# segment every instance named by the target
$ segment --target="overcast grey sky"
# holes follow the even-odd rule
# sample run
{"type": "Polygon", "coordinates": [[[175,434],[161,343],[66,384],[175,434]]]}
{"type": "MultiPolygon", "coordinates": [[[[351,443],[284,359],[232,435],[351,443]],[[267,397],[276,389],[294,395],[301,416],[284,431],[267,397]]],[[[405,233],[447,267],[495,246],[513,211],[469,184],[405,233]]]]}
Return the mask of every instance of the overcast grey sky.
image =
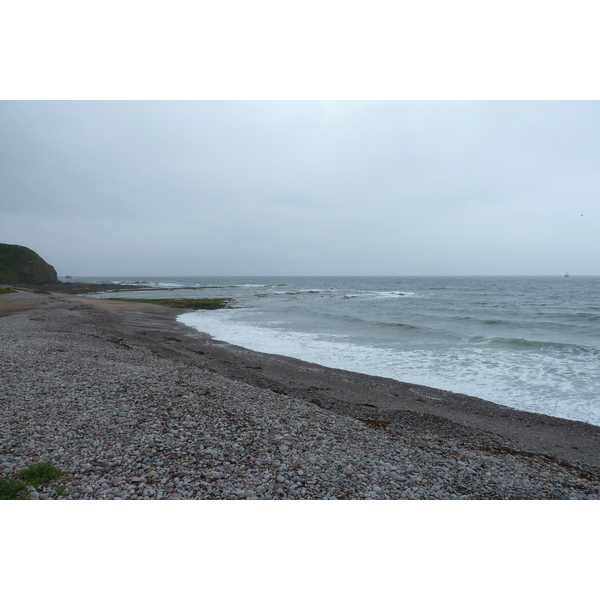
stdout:
{"type": "Polygon", "coordinates": [[[47,260],[63,275],[555,275],[600,274],[600,103],[579,101],[462,102],[458,101],[309,102],[273,101],[125,101],[103,102],[53,101],[1,101],[0,106],[0,242],[29,246],[47,260]]]}

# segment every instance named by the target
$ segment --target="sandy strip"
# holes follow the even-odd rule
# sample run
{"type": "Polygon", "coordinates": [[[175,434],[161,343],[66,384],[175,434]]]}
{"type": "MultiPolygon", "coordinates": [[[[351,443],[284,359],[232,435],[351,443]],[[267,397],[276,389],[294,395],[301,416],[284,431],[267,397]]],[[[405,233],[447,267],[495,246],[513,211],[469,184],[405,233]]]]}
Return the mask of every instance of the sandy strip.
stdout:
{"type": "Polygon", "coordinates": [[[48,301],[52,301],[52,298],[45,294],[35,293],[27,291],[20,291],[12,293],[0,295],[0,317],[2,317],[19,311],[32,309],[42,305],[48,301]]]}

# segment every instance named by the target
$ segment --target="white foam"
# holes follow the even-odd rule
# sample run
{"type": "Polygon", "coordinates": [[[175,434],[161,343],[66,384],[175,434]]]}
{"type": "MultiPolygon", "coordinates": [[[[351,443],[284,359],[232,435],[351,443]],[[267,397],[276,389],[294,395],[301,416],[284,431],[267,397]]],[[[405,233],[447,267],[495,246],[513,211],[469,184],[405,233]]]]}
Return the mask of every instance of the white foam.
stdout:
{"type": "Polygon", "coordinates": [[[416,293],[412,292],[408,292],[402,291],[396,290],[398,291],[377,291],[369,292],[370,295],[382,298],[394,298],[410,296],[416,296],[416,293]]]}
{"type": "Polygon", "coordinates": [[[465,347],[446,352],[423,349],[396,349],[358,345],[331,335],[320,335],[288,331],[274,322],[264,326],[249,323],[245,320],[249,315],[249,310],[239,309],[235,311],[200,311],[179,316],[179,321],[224,341],[257,351],[288,356],[330,367],[386,377],[470,395],[515,408],[600,425],[600,406],[597,401],[600,379],[596,362],[585,355],[566,362],[560,353],[519,353],[514,351],[465,347]],[[584,381],[586,386],[578,385],[578,381],[584,381]]]}
{"type": "Polygon", "coordinates": [[[326,293],[330,293],[332,290],[314,289],[300,289],[302,290],[284,291],[276,291],[272,293],[280,295],[294,295],[311,294],[326,293]]]}

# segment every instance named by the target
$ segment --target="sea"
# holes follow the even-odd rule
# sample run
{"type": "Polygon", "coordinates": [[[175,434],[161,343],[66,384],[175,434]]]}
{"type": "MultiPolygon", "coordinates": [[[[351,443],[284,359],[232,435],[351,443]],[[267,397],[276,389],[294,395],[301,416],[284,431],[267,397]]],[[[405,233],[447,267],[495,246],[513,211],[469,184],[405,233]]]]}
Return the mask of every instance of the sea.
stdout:
{"type": "Polygon", "coordinates": [[[126,283],[148,286],[148,290],[91,294],[96,297],[183,298],[231,298],[230,309],[195,311],[178,316],[179,321],[218,339],[256,351],[284,355],[327,366],[463,393],[517,409],[600,425],[600,277],[560,276],[551,277],[180,277],[76,278],[80,281],[126,283]]]}

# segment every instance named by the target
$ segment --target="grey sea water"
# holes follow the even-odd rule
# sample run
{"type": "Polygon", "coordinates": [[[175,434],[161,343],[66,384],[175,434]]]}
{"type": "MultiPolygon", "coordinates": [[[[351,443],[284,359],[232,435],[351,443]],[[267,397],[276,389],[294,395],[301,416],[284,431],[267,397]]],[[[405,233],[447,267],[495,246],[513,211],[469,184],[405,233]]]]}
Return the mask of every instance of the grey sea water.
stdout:
{"type": "Polygon", "coordinates": [[[329,366],[411,382],[472,395],[511,407],[600,425],[600,277],[557,277],[222,277],[86,278],[90,281],[143,282],[153,289],[125,294],[134,297],[231,297],[234,310],[200,311],[182,315],[179,321],[222,340],[262,352],[282,354],[329,366]]]}

